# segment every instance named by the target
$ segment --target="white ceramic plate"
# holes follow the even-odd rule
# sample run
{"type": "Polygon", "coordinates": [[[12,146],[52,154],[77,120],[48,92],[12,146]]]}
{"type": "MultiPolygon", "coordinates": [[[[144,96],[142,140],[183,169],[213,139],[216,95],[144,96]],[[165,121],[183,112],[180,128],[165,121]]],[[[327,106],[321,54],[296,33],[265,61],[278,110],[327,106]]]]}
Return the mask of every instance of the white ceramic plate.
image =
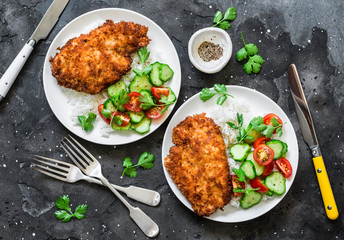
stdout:
{"type": "MultiPolygon", "coordinates": [[[[224,207],[224,211],[219,210],[207,218],[215,221],[231,223],[247,221],[256,218],[269,211],[279,203],[287,193],[291,186],[294,180],[298,165],[298,148],[297,139],[292,124],[286,115],[280,107],[268,97],[257,91],[245,87],[235,86],[227,86],[228,92],[237,99],[245,99],[251,108],[252,116],[263,116],[269,113],[274,113],[280,117],[286,123],[283,127],[283,135],[280,139],[288,144],[288,150],[287,157],[292,166],[293,172],[291,177],[286,182],[286,192],[280,196],[274,196],[272,200],[262,201],[257,205],[245,210],[241,208],[237,209],[228,204],[228,205],[224,207]]],[[[173,146],[172,139],[172,129],[189,115],[205,112],[208,117],[215,105],[217,97],[214,97],[206,102],[201,101],[198,93],[191,98],[181,106],[171,119],[164,136],[162,148],[162,162],[167,157],[170,147],[173,146]]],[[[163,164],[164,173],[169,185],[174,193],[183,204],[192,211],[191,205],[175,184],[163,164]]],[[[231,100],[229,97],[227,101],[231,100]]]]}
{"type": "Polygon", "coordinates": [[[93,132],[87,133],[82,130],[80,126],[75,126],[70,118],[72,107],[68,102],[62,87],[58,86],[56,79],[51,75],[51,65],[48,58],[55,56],[57,48],[63,46],[68,40],[81,34],[85,34],[101,25],[108,19],[112,19],[115,23],[122,20],[135,22],[149,27],[148,36],[151,40],[148,46],[152,54],[156,53],[162,61],[170,66],[174,72],[174,77],[164,86],[169,86],[178,98],[181,82],[181,70],[178,56],[173,44],[167,35],[158,25],[148,18],[138,13],[128,10],[116,8],[109,8],[92,11],[82,15],[75,19],[63,28],[55,38],[51,44],[46,56],[44,63],[43,74],[43,80],[44,90],[49,104],[53,112],[60,122],[69,130],[80,137],[91,142],[106,145],[117,145],[124,144],[136,141],[148,135],[153,132],[165,121],[175,105],[170,106],[167,112],[159,119],[152,121],[151,130],[147,133],[142,135],[132,131],[117,131],[109,135],[109,137],[103,137],[100,128],[96,124],[93,132]]]}

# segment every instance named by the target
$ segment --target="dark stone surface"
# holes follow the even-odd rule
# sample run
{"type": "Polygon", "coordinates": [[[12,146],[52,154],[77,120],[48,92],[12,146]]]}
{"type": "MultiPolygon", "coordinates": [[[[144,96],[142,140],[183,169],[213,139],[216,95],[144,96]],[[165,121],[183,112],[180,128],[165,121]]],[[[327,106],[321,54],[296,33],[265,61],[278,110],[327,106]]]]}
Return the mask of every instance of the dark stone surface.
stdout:
{"type": "MultiPolygon", "coordinates": [[[[194,31],[211,25],[212,17],[217,9],[223,10],[230,6],[228,1],[109,1],[71,1],[47,39],[37,45],[0,108],[0,239],[145,239],[144,235],[129,218],[127,210],[110,192],[104,188],[82,182],[74,184],[63,183],[34,172],[29,166],[34,153],[64,160],[61,149],[57,146],[60,140],[69,133],[54,116],[46,100],[42,85],[42,71],[44,58],[50,44],[58,32],[69,22],[83,13],[105,7],[118,7],[134,10],[147,16],[160,25],[170,37],[176,48],[180,58],[182,70],[182,87],[176,109],[188,98],[200,91],[204,87],[210,87],[215,83],[240,85],[257,89],[277,102],[290,118],[296,130],[300,152],[300,163],[294,183],[288,194],[273,210],[258,218],[244,223],[230,224],[219,223],[200,218],[187,209],[174,195],[168,186],[162,170],[161,157],[161,143],[168,121],[155,132],[146,138],[135,143],[117,147],[101,146],[80,140],[94,154],[101,157],[100,162],[107,167],[104,173],[111,181],[121,185],[137,185],[159,191],[162,197],[161,205],[154,208],[135,202],[160,225],[159,239],[227,239],[231,238],[254,239],[344,239],[343,217],[344,129],[343,115],[344,109],[344,68],[343,53],[344,1],[295,1],[236,1],[232,4],[237,8],[238,16],[228,31],[234,44],[234,52],[242,47],[240,32],[244,33],[246,41],[256,43],[262,56],[266,59],[260,74],[248,76],[244,72],[241,64],[234,59],[218,74],[206,75],[193,68],[188,58],[187,43],[194,31]],[[305,90],[338,206],[340,216],[335,222],[327,219],[324,209],[309,150],[302,138],[287,82],[286,70],[290,62],[297,65],[305,90]],[[54,202],[61,194],[69,194],[73,207],[86,201],[89,206],[87,217],[81,221],[74,220],[68,223],[58,222],[53,215],[55,209],[54,202]],[[155,167],[148,171],[140,171],[137,178],[120,178],[122,170],[122,159],[127,156],[137,159],[142,151],[153,152],[157,158],[155,167]]],[[[25,42],[30,36],[48,7],[51,1],[23,0],[5,0],[0,2],[0,36],[1,62],[0,71],[2,75],[25,42]]]]}

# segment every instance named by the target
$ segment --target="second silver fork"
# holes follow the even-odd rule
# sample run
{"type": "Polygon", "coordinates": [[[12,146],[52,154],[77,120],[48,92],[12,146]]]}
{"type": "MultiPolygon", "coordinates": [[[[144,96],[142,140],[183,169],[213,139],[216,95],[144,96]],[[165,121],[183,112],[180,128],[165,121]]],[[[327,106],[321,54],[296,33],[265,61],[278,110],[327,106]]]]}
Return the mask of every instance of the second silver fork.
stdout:
{"type": "MultiPolygon", "coordinates": [[[[33,168],[38,171],[53,178],[63,181],[67,182],[72,183],[82,180],[92,183],[103,185],[103,184],[100,180],[84,175],[79,168],[73,165],[63,161],[56,160],[54,159],[36,155],[33,159],[42,164],[33,163],[33,168]]],[[[151,190],[134,186],[124,187],[112,184],[113,187],[118,190],[125,193],[128,197],[142,203],[152,206],[157,206],[160,201],[160,195],[158,192],[151,190]]]]}

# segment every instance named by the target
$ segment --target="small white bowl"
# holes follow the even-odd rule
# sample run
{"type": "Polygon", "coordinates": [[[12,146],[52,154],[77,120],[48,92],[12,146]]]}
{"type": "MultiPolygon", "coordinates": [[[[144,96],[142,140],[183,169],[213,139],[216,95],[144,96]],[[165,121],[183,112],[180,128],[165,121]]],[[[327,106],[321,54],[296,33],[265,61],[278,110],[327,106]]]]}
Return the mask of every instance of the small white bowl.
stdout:
{"type": "Polygon", "coordinates": [[[219,72],[228,62],[230,60],[232,53],[232,42],[227,32],[219,28],[211,27],[207,27],[209,28],[204,28],[194,33],[190,39],[188,45],[188,52],[189,58],[193,65],[199,70],[205,73],[211,74],[219,72]],[[223,49],[223,55],[218,60],[214,60],[207,62],[203,61],[200,57],[198,53],[198,47],[205,41],[207,41],[215,44],[219,44],[223,49]]]}

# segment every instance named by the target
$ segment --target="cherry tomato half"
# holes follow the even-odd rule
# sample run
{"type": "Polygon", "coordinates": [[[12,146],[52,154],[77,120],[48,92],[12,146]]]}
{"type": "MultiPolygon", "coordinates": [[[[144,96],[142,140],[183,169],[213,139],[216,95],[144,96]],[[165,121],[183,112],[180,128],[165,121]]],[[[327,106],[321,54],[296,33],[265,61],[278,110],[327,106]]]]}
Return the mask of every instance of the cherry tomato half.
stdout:
{"type": "Polygon", "coordinates": [[[129,103],[123,104],[124,108],[128,111],[138,112],[142,111],[142,108],[140,108],[141,101],[140,103],[138,99],[141,95],[141,94],[137,92],[132,92],[127,95],[130,97],[129,103]]]}
{"type": "Polygon", "coordinates": [[[289,178],[292,174],[292,167],[289,161],[285,158],[282,157],[276,160],[276,164],[280,172],[287,178],[289,178]]]}
{"type": "MultiPolygon", "coordinates": [[[[238,175],[232,175],[232,183],[233,189],[238,188],[245,189],[245,183],[240,181],[239,180],[237,176],[238,175]]],[[[234,196],[240,196],[244,193],[233,192],[234,196]]]]}
{"type": "Polygon", "coordinates": [[[257,191],[261,193],[264,193],[268,191],[269,190],[265,185],[260,179],[256,177],[256,178],[253,179],[250,183],[252,188],[258,188],[258,190],[257,191]]]}
{"type": "Polygon", "coordinates": [[[102,113],[102,112],[104,108],[104,104],[100,104],[98,107],[98,110],[99,114],[104,121],[108,124],[110,124],[111,120],[110,118],[106,118],[102,113]]]}
{"type": "MultiPolygon", "coordinates": [[[[267,114],[267,115],[263,117],[264,124],[268,125],[272,125],[271,119],[274,118],[278,121],[279,124],[283,124],[283,121],[276,115],[272,113],[271,113],[267,114]]],[[[273,133],[276,133],[276,131],[275,129],[273,133]]]]}
{"type": "Polygon", "coordinates": [[[258,147],[254,149],[253,156],[255,161],[259,164],[265,166],[269,165],[273,160],[274,155],[274,151],[269,147],[264,144],[260,144],[262,145],[256,146],[258,147]]]}
{"type": "Polygon", "coordinates": [[[265,177],[269,175],[273,170],[274,166],[274,161],[273,161],[268,165],[266,166],[264,171],[262,175],[261,176],[261,177],[265,177]]]}
{"type": "Polygon", "coordinates": [[[265,143],[271,141],[271,139],[269,138],[263,137],[258,138],[255,142],[254,141],[253,148],[255,148],[261,144],[267,144],[265,143]]]}
{"type": "Polygon", "coordinates": [[[160,113],[164,110],[165,106],[157,106],[150,108],[151,109],[145,111],[145,115],[149,118],[153,119],[157,119],[161,117],[164,114],[160,113]]]}
{"type": "Polygon", "coordinates": [[[130,116],[128,114],[118,111],[114,112],[111,113],[112,117],[116,117],[114,116],[121,118],[122,122],[121,126],[120,124],[119,126],[123,127],[128,125],[130,122],[130,116]]]}
{"type": "Polygon", "coordinates": [[[151,91],[154,97],[159,100],[160,98],[161,100],[161,95],[165,95],[167,98],[169,94],[169,90],[168,88],[160,87],[151,87],[151,91]]]}

